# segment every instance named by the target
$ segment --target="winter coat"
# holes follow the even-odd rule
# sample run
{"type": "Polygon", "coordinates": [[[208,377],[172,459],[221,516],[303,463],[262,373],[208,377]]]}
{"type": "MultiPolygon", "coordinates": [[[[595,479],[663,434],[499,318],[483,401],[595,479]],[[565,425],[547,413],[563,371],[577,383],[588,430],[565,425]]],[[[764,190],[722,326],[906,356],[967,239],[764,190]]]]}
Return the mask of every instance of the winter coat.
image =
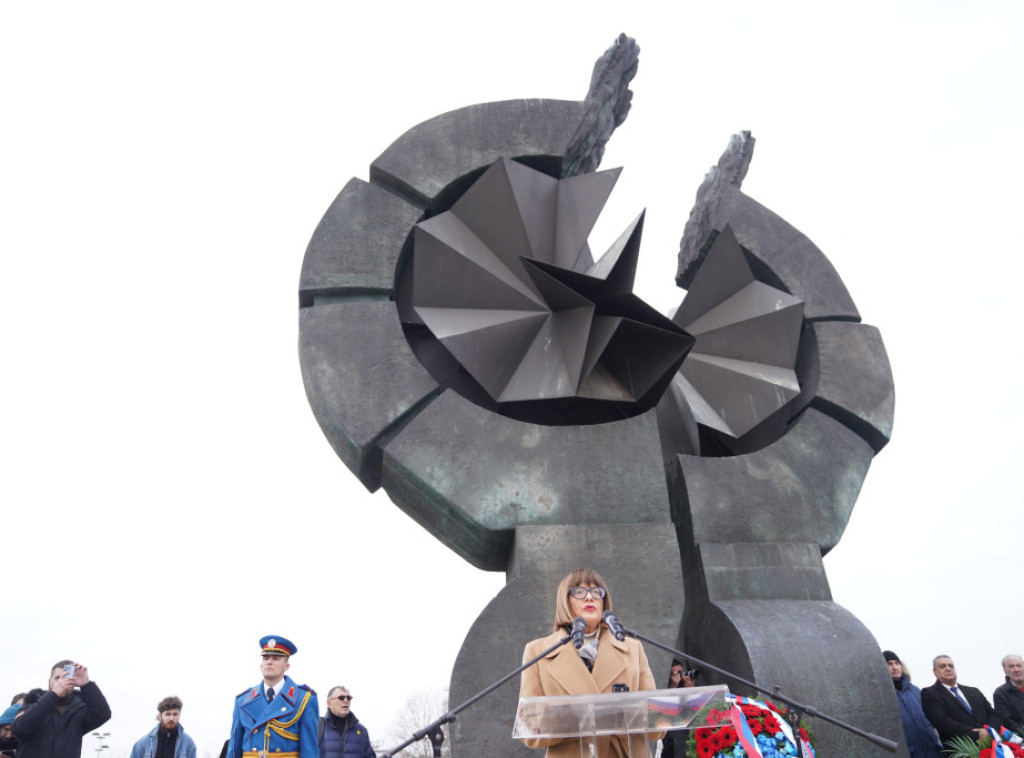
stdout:
{"type": "Polygon", "coordinates": [[[934,728],[925,715],[921,703],[921,690],[910,682],[909,676],[904,675],[896,692],[899,703],[904,732],[910,754],[914,758],[941,758],[940,747],[934,728]]]}
{"type": "Polygon", "coordinates": [[[82,751],[82,736],[97,729],[110,719],[111,711],[101,691],[95,683],[90,681],[70,695],[70,699],[62,714],[58,709],[61,700],[54,692],[48,691],[41,695],[37,702],[22,708],[12,725],[12,733],[20,739],[19,758],[80,758],[82,751]]]}
{"type": "Polygon", "coordinates": [[[995,690],[993,696],[994,706],[1002,720],[1003,725],[1009,729],[1024,735],[1024,693],[1010,682],[1007,676],[1006,683],[995,690]]]}
{"type": "Polygon", "coordinates": [[[340,719],[332,714],[320,718],[318,727],[319,741],[319,752],[320,758],[376,758],[376,754],[371,745],[367,730],[358,720],[351,711],[344,719],[340,719]]]}
{"type": "MultiPolygon", "coordinates": [[[[626,684],[631,692],[656,689],[646,655],[641,644],[631,637],[619,642],[602,624],[597,655],[591,674],[571,643],[558,648],[522,673],[520,697],[609,693],[616,682],[626,684]]],[[[652,732],[646,735],[633,735],[627,748],[625,735],[601,736],[596,738],[597,758],[607,758],[630,755],[637,758],[650,755],[648,740],[655,741],[664,737],[664,732],[652,732]]],[[[546,758],[577,758],[580,753],[579,739],[529,738],[522,743],[531,748],[547,748],[546,758]]],[[[548,637],[535,640],[527,644],[523,657],[524,662],[533,658],[562,639],[565,633],[557,632],[548,637]]]]}

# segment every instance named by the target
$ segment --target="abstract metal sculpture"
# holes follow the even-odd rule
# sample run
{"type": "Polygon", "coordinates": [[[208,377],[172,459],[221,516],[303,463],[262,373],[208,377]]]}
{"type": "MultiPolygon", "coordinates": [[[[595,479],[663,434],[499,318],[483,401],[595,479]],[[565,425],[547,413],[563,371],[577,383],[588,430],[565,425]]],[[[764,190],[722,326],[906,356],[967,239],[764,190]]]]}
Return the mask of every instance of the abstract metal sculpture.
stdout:
{"type": "MultiPolygon", "coordinates": [[[[562,181],[502,157],[446,212],[417,224],[414,231],[412,303],[410,309],[496,403],[556,401],[571,398],[615,402],[623,416],[647,410],[658,400],[695,340],[632,293],[643,219],[640,215],[599,262],[593,263],[586,240],[618,176],[618,171],[582,175],[562,181]]],[[[571,414],[579,422],[595,423],[598,411],[588,405],[571,414]]],[[[563,424],[569,410],[560,402],[558,416],[563,424]]]]}
{"type": "MultiPolygon", "coordinates": [[[[507,585],[483,611],[467,637],[452,674],[451,697],[457,703],[516,666],[523,643],[548,629],[550,591],[566,569],[581,564],[595,566],[616,590],[616,610],[630,625],[758,682],[775,683],[847,721],[891,738],[900,728],[895,698],[871,634],[831,600],[821,558],[841,537],[871,459],[891,435],[893,392],[887,357],[876,329],[863,325],[839,277],[821,252],[803,235],[741,192],[754,140],[739,134],[703,185],[683,236],[677,282],[691,289],[671,323],[629,294],[640,222],[595,265],[582,241],[614,180],[614,171],[593,175],[610,128],[626,116],[637,47],[623,36],[597,66],[586,102],[536,100],[481,104],[447,113],[410,129],[371,164],[370,183],[352,179],[326,213],[307,248],[300,284],[300,356],[305,387],[316,418],[340,457],[371,491],[383,486],[395,504],[478,568],[506,571],[507,585]],[[580,218],[559,221],[564,196],[580,218]]],[[[507,687],[459,717],[451,736],[460,755],[529,754],[509,738],[516,693],[507,687]]],[[[823,754],[875,752],[822,725],[823,754]]],[[[669,661],[652,652],[653,669],[667,671],[669,661]]]]}

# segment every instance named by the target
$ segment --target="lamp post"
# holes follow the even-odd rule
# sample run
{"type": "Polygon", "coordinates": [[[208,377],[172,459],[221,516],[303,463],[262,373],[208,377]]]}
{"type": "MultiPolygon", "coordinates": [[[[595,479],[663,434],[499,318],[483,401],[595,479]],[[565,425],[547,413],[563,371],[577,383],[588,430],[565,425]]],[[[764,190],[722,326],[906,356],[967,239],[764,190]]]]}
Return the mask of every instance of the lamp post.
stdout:
{"type": "Polygon", "coordinates": [[[93,732],[91,736],[97,738],[97,746],[95,750],[96,754],[96,758],[100,758],[102,751],[109,749],[108,745],[104,744],[104,740],[110,736],[110,732],[93,732]]]}

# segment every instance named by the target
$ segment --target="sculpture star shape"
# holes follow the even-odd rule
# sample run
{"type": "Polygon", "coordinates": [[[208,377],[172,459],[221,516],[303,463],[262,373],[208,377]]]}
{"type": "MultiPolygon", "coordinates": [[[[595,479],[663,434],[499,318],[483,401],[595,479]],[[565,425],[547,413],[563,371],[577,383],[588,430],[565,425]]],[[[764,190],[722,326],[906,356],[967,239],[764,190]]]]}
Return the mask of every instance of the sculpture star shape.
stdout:
{"type": "Polygon", "coordinates": [[[418,224],[414,230],[412,304],[414,313],[496,403],[512,403],[576,398],[625,404],[640,412],[654,406],[695,341],[688,333],[632,293],[644,216],[642,212],[595,264],[586,240],[618,177],[619,170],[582,174],[562,181],[505,158],[497,160],[448,211],[418,224]]]}

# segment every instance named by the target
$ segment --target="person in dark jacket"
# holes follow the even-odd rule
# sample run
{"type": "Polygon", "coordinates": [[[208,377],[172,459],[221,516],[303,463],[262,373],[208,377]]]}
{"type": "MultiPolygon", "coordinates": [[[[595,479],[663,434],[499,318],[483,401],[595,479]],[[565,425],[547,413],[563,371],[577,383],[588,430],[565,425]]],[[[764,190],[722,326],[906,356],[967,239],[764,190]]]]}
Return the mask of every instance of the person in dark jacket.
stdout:
{"type": "Polygon", "coordinates": [[[327,701],[328,710],[319,722],[319,758],[376,758],[367,730],[358,720],[351,710],[352,695],[345,686],[335,686],[329,691],[327,701]]]}
{"type": "MultiPolygon", "coordinates": [[[[661,758],[686,758],[686,747],[690,734],[689,730],[672,730],[667,733],[662,741],[662,747],[661,758]]],[[[673,659],[670,669],[670,674],[666,689],[694,687],[696,682],[686,672],[684,664],[678,660],[673,659]]],[[[692,676],[696,676],[695,670],[692,676]]]]}
{"type": "Polygon", "coordinates": [[[899,704],[903,726],[909,752],[912,758],[941,758],[940,745],[934,729],[924,713],[921,703],[921,690],[910,682],[910,674],[896,654],[888,650],[883,652],[883,657],[887,663],[893,682],[899,704]]]}
{"type": "Polygon", "coordinates": [[[106,723],[112,717],[109,705],[96,683],[91,681],[86,667],[69,659],[56,663],[51,670],[48,691],[33,691],[26,697],[25,704],[14,720],[12,731],[19,741],[18,758],[80,758],[82,750],[82,737],[106,723]]]}
{"type": "Polygon", "coordinates": [[[1024,736],[1024,660],[1020,655],[1005,655],[1001,662],[1007,681],[993,692],[993,700],[995,709],[1001,718],[1005,727],[1012,730],[1020,735],[1024,736]]]}

